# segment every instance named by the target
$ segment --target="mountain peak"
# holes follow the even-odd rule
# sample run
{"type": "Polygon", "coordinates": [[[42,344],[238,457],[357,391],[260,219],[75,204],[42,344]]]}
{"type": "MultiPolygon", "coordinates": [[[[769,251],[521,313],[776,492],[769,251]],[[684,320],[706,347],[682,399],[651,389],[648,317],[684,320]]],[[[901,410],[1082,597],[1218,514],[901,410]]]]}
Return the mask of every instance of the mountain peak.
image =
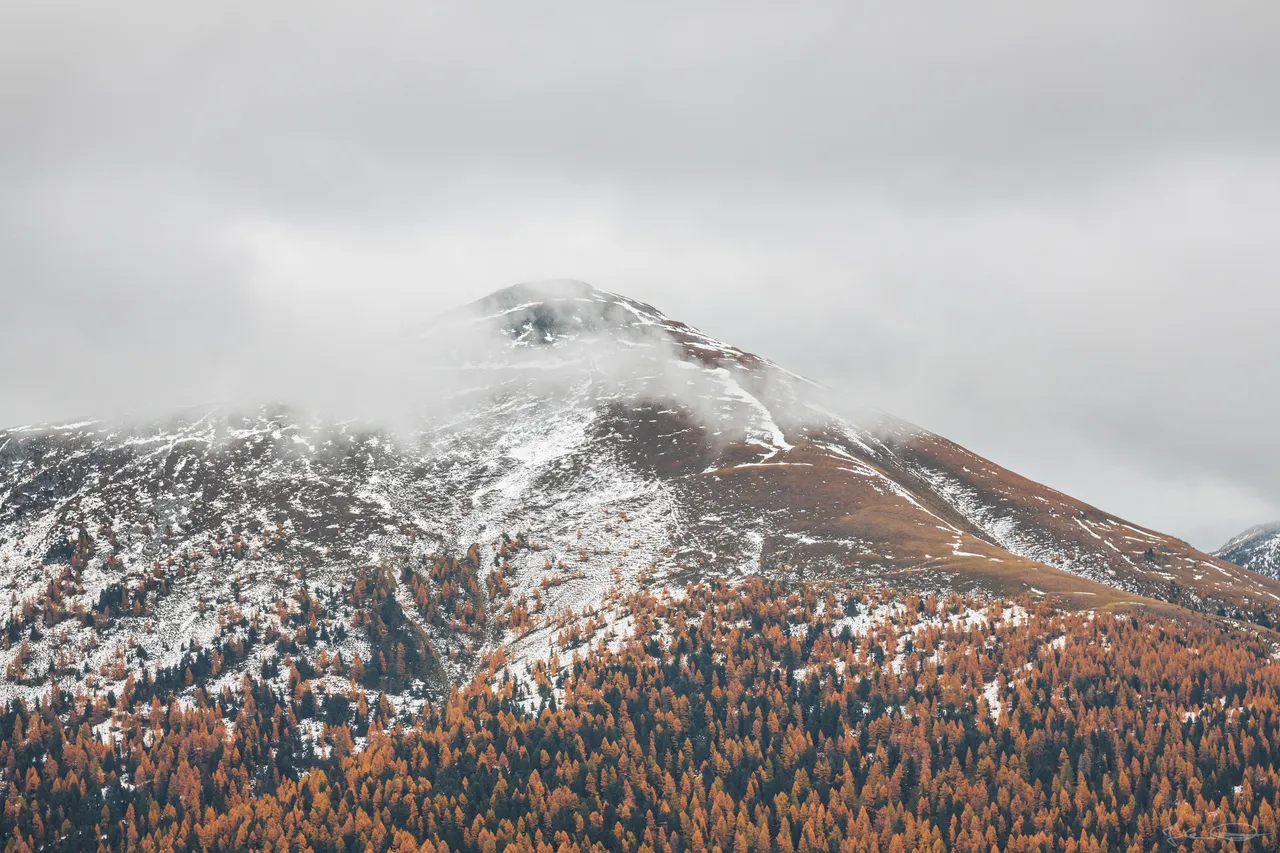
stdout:
{"type": "Polygon", "coordinates": [[[1234,537],[1214,554],[1219,558],[1262,574],[1274,577],[1280,576],[1280,520],[1255,526],[1234,537]]]}
{"type": "Polygon", "coordinates": [[[471,307],[485,313],[510,310],[522,306],[539,304],[581,308],[590,305],[627,305],[653,317],[663,317],[662,313],[652,306],[621,294],[601,289],[581,280],[571,279],[547,279],[515,284],[499,289],[472,303],[471,307]]]}
{"type": "Polygon", "coordinates": [[[497,330],[515,346],[556,346],[567,342],[610,339],[631,341],[656,340],[686,348],[700,349],[737,360],[748,356],[743,352],[666,315],[650,304],[573,279],[554,279],[513,285],[496,291],[466,307],[478,322],[496,324],[497,330]]]}
{"type": "Polygon", "coordinates": [[[579,298],[602,298],[614,295],[581,280],[566,278],[555,278],[516,283],[499,289],[478,300],[477,304],[516,304],[529,301],[550,301],[579,298]]]}

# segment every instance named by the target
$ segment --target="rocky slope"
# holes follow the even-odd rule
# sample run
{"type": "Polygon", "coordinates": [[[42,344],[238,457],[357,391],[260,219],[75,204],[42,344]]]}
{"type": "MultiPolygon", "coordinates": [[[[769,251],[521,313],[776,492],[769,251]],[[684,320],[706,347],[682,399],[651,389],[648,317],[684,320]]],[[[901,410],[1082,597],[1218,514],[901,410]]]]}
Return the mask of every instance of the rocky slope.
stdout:
{"type": "Polygon", "coordinates": [[[835,577],[912,589],[1048,596],[1077,608],[1161,600],[1208,612],[1271,621],[1280,600],[1280,584],[1035,484],[930,433],[884,417],[860,424],[833,414],[820,387],[635,301],[572,281],[509,288],[424,326],[401,356],[439,379],[410,429],[395,430],[278,406],[213,408],[147,424],[82,423],[0,430],[0,587],[6,594],[3,691],[38,693],[49,681],[121,690],[130,674],[172,679],[181,688],[229,686],[249,670],[285,677],[280,660],[320,673],[335,655],[408,701],[465,678],[496,652],[521,666],[584,641],[627,631],[623,594],[640,586],[671,586],[705,576],[835,577]]]}
{"type": "Polygon", "coordinates": [[[1268,524],[1260,525],[1245,531],[1228,542],[1214,554],[1221,559],[1273,578],[1280,577],[1280,521],[1268,524]]]}

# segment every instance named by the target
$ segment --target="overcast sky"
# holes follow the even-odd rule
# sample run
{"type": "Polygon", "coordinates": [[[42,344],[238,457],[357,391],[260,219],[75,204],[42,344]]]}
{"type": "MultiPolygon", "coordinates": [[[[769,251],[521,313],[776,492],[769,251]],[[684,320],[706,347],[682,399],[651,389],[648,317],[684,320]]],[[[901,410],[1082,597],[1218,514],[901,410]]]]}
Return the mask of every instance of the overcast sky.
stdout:
{"type": "Polygon", "coordinates": [[[1256,3],[750,3],[99,3],[17,1],[0,5],[0,423],[55,420],[228,396],[283,348],[303,352],[329,334],[373,335],[520,280],[571,276],[651,303],[673,316],[943,434],[1026,475],[1205,548],[1280,513],[1280,383],[1280,4],[1256,3]]]}

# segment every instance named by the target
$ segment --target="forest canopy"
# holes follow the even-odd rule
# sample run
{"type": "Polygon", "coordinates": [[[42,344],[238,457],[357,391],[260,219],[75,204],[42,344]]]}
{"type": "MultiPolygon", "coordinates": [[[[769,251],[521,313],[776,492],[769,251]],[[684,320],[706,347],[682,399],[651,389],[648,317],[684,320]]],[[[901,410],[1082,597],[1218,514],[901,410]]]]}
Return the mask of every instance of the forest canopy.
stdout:
{"type": "Polygon", "coordinates": [[[159,851],[612,851],[774,853],[821,851],[1040,853],[1274,848],[1280,836],[1280,671],[1263,636],[1224,623],[1168,619],[1148,613],[1060,613],[1045,605],[886,593],[755,579],[694,585],[676,595],[636,592],[625,603],[636,630],[625,644],[588,644],[534,665],[535,691],[527,691],[498,653],[476,681],[440,700],[402,708],[371,686],[400,675],[394,664],[379,678],[350,676],[345,691],[324,691],[285,654],[280,678],[245,678],[237,690],[134,683],[117,696],[69,696],[55,688],[39,703],[11,702],[0,717],[0,830],[6,852],[42,850],[159,851]],[[1228,822],[1252,829],[1259,837],[1220,844],[1190,839],[1228,822]]]}

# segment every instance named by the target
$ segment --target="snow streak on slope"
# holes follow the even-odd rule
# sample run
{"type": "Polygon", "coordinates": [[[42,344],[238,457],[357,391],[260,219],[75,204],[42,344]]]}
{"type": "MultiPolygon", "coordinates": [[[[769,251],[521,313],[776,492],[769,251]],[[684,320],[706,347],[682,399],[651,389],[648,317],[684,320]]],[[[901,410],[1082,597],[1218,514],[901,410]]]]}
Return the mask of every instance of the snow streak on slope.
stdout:
{"type": "MultiPolygon", "coordinates": [[[[1095,581],[1137,593],[1137,585],[1129,578],[1120,577],[1107,561],[1094,552],[1076,552],[1065,547],[1061,541],[1033,527],[1020,524],[1015,515],[1002,513],[998,507],[985,502],[980,492],[941,471],[921,466],[917,471],[933,488],[935,492],[955,508],[961,515],[983,531],[993,542],[1011,553],[1064,570],[1095,581]]],[[[1083,530],[1094,534],[1081,524],[1083,530]]]]}
{"type": "Polygon", "coordinates": [[[1280,597],[1276,584],[1213,556],[1199,552],[1183,541],[1135,525],[1020,476],[927,431],[914,431],[909,435],[895,436],[890,443],[905,472],[921,480],[979,531],[979,535],[1009,552],[1115,588],[1201,610],[1268,623],[1280,597]]]}

